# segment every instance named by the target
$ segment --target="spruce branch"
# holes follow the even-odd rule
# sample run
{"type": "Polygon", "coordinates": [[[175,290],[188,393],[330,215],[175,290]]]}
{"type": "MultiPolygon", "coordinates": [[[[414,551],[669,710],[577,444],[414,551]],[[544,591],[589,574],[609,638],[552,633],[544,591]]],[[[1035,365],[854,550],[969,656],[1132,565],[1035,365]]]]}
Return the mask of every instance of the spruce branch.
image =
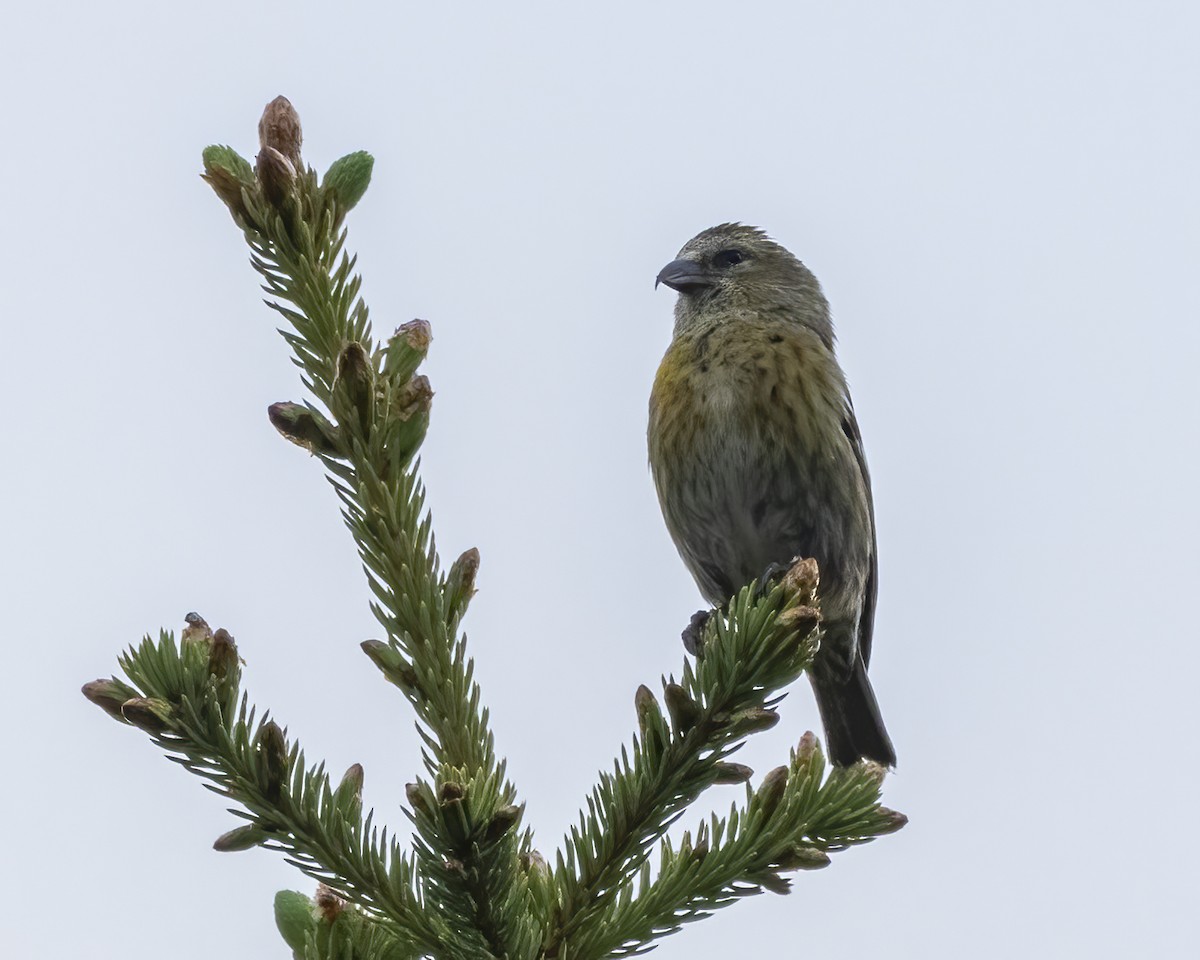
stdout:
{"type": "Polygon", "coordinates": [[[676,677],[663,678],[661,698],[644,685],[633,696],[638,731],[591,794],[551,868],[534,848],[515,789],[497,752],[461,624],[474,592],[480,554],[472,548],[442,570],[416,458],[429,422],[433,390],[419,369],[432,341],[430,326],[419,319],[400,325],[384,344],[375,341],[343,221],[371,180],[372,158],[360,150],[336,161],[322,179],[303,161],[300,120],[284,97],[274,100],[260,121],[260,151],[252,164],[227,146],[206,148],[203,174],[242,231],[309,397],[272,404],[267,414],[281,436],[309,451],[323,464],[359,553],[384,639],[365,640],[361,649],[415,710],[424,771],[406,788],[406,815],[414,826],[409,853],[362,808],[363,769],[356,763],[333,785],[322,764],[309,766],[297,740],[264,713],[260,718],[241,689],[242,665],[232,635],[190,612],[178,644],[168,631],[129,650],[119,659],[125,675],[86,683],[82,692],[117,721],[137,727],[213,791],[229,799],[241,823],[215,840],[220,852],[272,848],[321,884],[315,898],[284,890],[276,899],[276,921],[294,956],[303,960],[404,960],[409,957],[583,960],[644,952],[657,939],[748,894],[789,891],[787,872],[828,865],[830,853],[901,828],[905,818],[878,805],[883,770],[868,763],[829,772],[811,734],[752,790],[752,770],[729,759],[751,735],[776,725],[783,689],[809,667],[821,638],[816,565],[800,560],[772,587],[751,586],[688,632],[699,653],[676,677]],[[746,783],[746,802],[671,841],[666,832],[706,788],[729,783],[746,783]]]}
{"type": "Polygon", "coordinates": [[[646,952],[654,941],[741,899],[765,891],[786,894],[791,886],[784,872],[821,869],[830,863],[828,853],[900,829],[906,818],[878,806],[881,771],[869,763],[832,771],[826,778],[824,759],[813,735],[808,732],[791,754],[789,765],[770,772],[756,792],[747,787],[745,808],[732,805],[727,819],[714,816],[684,834],[677,848],[666,839],[661,846],[657,872],[653,876],[648,862],[642,865],[636,883],[625,886],[588,933],[572,942],[572,957],[624,957],[646,952]]]}
{"type": "MultiPolygon", "coordinates": [[[[312,395],[330,414],[311,404],[276,404],[270,414],[285,436],[306,446],[325,463],[376,600],[370,607],[387,634],[387,641],[368,641],[363,650],[405,694],[417,713],[426,769],[438,789],[457,781],[469,802],[414,821],[418,829],[417,856],[429,881],[424,894],[448,920],[478,932],[490,952],[503,957],[533,938],[519,923],[527,914],[522,880],[512,844],[483,842],[498,812],[512,807],[517,791],[504,777],[459,624],[470,598],[477,558],[442,575],[414,457],[427,427],[432,393],[427,378],[415,374],[431,343],[430,326],[421,320],[402,325],[384,347],[375,345],[353,258],[345,253],[344,213],[363,195],[371,170],[370,156],[358,152],[336,162],[319,186],[311,168],[292,178],[264,141],[259,168],[281,182],[242,199],[253,263],[272,298],[268,302],[292,327],[283,333],[312,395]]],[[[276,151],[295,162],[300,154],[285,142],[276,151]]]]}
{"type": "Polygon", "coordinates": [[[578,946],[593,939],[615,899],[644,865],[653,846],[700,793],[730,773],[726,759],[753,733],[768,729],[778,721],[776,692],[796,679],[810,663],[818,641],[812,584],[801,589],[791,582],[774,587],[764,597],[755,583],[743,589],[726,610],[710,617],[702,658],[684,666],[680,683],[664,681],[672,723],[668,723],[647,687],[640,688],[637,699],[640,730],[611,773],[602,773],[577,826],[571,829],[553,871],[558,895],[544,948],[545,957],[590,956],[578,946]]]}
{"type": "Polygon", "coordinates": [[[232,638],[222,629],[211,637],[177,646],[172,634],[163,632],[157,642],[148,637],[121,655],[120,664],[130,681],[94,681],[88,698],[129,696],[122,708],[123,718],[144,730],[171,758],[206,781],[210,790],[240,805],[229,811],[247,823],[219,837],[214,847],[231,852],[257,846],[280,851],[306,874],[327,884],[378,917],[386,918],[396,947],[407,956],[432,955],[451,957],[471,948],[436,915],[423,909],[410,856],[405,855],[394,838],[372,826],[372,816],[362,819],[361,802],[354,784],[333,789],[322,764],[309,768],[298,742],[288,746],[286,732],[266,716],[259,719],[238,685],[240,671],[232,638]],[[226,651],[234,651],[234,669],[230,670],[226,651]]]}

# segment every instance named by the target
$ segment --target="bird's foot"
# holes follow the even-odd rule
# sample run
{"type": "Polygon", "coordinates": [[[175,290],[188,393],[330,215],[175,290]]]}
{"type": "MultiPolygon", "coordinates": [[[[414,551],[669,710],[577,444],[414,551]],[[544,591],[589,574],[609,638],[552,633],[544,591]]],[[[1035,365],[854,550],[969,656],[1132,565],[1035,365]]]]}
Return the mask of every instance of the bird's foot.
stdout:
{"type": "Polygon", "coordinates": [[[792,563],[771,562],[765,569],[758,579],[757,596],[761,598],[769,593],[775,581],[784,575],[791,569],[792,563]]]}
{"type": "Polygon", "coordinates": [[[681,637],[686,650],[697,657],[701,655],[704,631],[707,624],[713,612],[712,610],[701,610],[693,614],[688,625],[682,633],[681,637]]]}

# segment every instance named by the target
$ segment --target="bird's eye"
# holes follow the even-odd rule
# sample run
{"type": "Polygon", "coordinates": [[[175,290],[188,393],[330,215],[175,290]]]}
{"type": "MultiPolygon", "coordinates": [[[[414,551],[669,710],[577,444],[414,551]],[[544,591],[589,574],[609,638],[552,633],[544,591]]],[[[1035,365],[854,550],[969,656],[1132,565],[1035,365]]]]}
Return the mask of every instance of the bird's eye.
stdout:
{"type": "Polygon", "coordinates": [[[729,268],[745,260],[744,254],[740,251],[736,249],[726,249],[715,254],[713,258],[713,265],[719,268],[729,268]]]}

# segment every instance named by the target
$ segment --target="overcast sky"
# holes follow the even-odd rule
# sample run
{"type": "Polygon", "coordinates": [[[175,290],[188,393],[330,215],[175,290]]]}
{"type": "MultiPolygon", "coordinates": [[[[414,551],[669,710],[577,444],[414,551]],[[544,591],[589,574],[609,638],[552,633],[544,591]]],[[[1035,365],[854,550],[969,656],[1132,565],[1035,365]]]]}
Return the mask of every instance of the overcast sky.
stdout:
{"type": "MultiPolygon", "coordinates": [[[[1193,3],[691,3],[33,4],[8,12],[0,43],[5,228],[0,240],[4,332],[3,613],[6,626],[5,955],[13,957],[287,957],[270,915],[274,890],[314,886],[268,851],[219,856],[210,843],[236,823],[220,802],[132,730],[113,723],[78,694],[80,683],[112,672],[120,649],[195,609],[238,636],[251,694],[336,771],[363,762],[367,803],[403,831],[399,800],[420,764],[409,708],[357,648],[377,631],[352,543],[317,463],[273,433],[265,408],[302,392],[237,230],[198,175],[204,145],[227,142],[252,156],[261,107],[281,92],[301,111],[307,158],[319,169],[355,148],[376,155],[375,182],[349,222],[377,332],[422,316],[436,337],[427,370],[437,393],[423,467],[439,545],[447,560],[476,545],[483,563],[467,629],[497,738],[542,850],[551,851],[634,725],[633,690],[682,665],[678,633],[701,600],[664,530],[645,460],[646,396],[670,334],[673,293],[652,287],[655,274],[700,228],[734,219],[762,226],[815,270],[831,302],[875,485],[882,569],[872,677],[900,759],[884,801],[911,816],[909,828],[799,877],[792,897],[754,897],[664,942],[657,957],[1186,957],[1195,949],[1197,584],[1200,189],[1200,13],[1193,3]]],[[[743,754],[761,776],[818,717],[803,684],[784,705],[782,723],[743,754]]],[[[738,794],[727,786],[705,799],[724,809],[738,794]]]]}

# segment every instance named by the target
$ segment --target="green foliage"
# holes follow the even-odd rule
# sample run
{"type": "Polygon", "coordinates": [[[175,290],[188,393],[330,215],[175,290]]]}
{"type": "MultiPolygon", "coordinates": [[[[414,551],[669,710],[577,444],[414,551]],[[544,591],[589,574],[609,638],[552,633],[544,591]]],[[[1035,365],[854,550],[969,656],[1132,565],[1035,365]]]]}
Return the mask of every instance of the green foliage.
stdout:
{"type": "Polygon", "coordinates": [[[362,650],[409,702],[417,716],[423,771],[406,790],[413,833],[407,850],[362,807],[363,769],[356,764],[334,785],[320,763],[311,766],[290,732],[252,707],[241,687],[242,667],[232,635],[191,613],[180,643],[167,631],[128,650],[119,660],[125,676],[89,682],[83,693],[116,720],[135,726],[230,803],[241,824],[218,838],[214,847],[230,853],[259,846],[278,851],[321,885],[315,897],[283,890],[274,906],[281,934],[296,959],[549,958],[584,960],[641,953],[660,937],[752,893],[789,891],[791,872],[825,867],[832,853],[900,828],[905,818],[878,805],[883,771],[869,763],[829,772],[811,734],[754,789],[749,768],[728,760],[749,736],[775,725],[781,692],[810,665],[820,637],[816,566],[805,560],[767,590],[750,585],[706,624],[701,656],[662,683],[662,701],[645,685],[633,697],[638,730],[597,785],[551,866],[534,848],[517,792],[499,759],[460,625],[474,592],[479,553],[469,549],[443,573],[414,459],[429,423],[432,389],[418,369],[432,342],[428,323],[405,323],[382,345],[374,340],[342,223],[369,183],[372,161],[367,153],[351,153],[333,165],[321,183],[300,158],[300,121],[284,98],[276,99],[260,123],[262,148],[253,166],[227,146],[204,150],[204,175],[241,227],[310,399],[273,404],[268,414],[281,435],[311,452],[325,467],[363,564],[383,639],[366,640],[362,650]],[[717,783],[747,783],[745,801],[670,840],[667,831],[705,790],[717,783]]]}

